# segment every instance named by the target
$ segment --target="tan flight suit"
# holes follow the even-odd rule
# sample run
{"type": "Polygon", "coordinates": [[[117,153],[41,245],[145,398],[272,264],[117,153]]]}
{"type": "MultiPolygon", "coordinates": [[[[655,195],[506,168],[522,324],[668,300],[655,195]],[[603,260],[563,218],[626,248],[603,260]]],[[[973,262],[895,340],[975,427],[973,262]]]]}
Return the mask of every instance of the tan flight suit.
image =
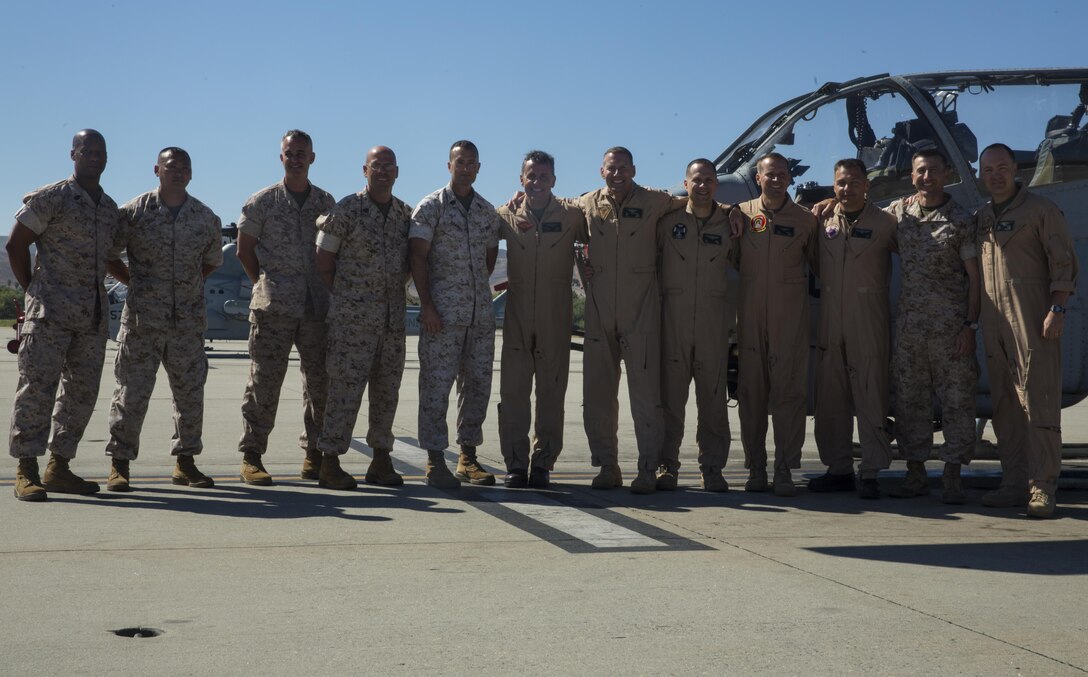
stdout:
{"type": "Polygon", "coordinates": [[[551,471],[563,445],[564,403],[569,373],[571,328],[573,323],[572,286],[575,241],[587,242],[585,219],[579,208],[552,198],[539,220],[529,209],[526,200],[515,212],[504,206],[496,210],[502,220],[501,236],[507,243],[508,288],[501,354],[499,421],[500,446],[508,471],[528,471],[530,462],[529,432],[531,419],[530,397],[535,376],[536,388],[536,421],[532,443],[532,466],[551,471]]]}
{"type": "Polygon", "coordinates": [[[805,264],[815,265],[818,222],[809,211],[789,200],[776,212],[763,208],[761,197],[739,205],[752,222],[744,231],[735,250],[740,276],[740,288],[737,330],[739,352],[738,401],[746,468],[765,468],[767,460],[766,441],[768,411],[773,418],[776,469],[799,468],[805,431],[806,397],[810,326],[809,322],[808,281],[805,264]]]}
{"type": "Polygon", "coordinates": [[[1042,338],[1043,321],[1051,305],[1051,291],[1075,291],[1078,268],[1073,242],[1064,216],[1054,203],[1021,187],[1013,202],[996,218],[991,203],[977,212],[981,272],[984,290],[981,317],[994,410],[992,420],[1003,472],[1002,486],[1042,489],[1053,496],[1060,470],[1061,448],[1060,420],[1062,391],[1061,340],[1042,338]]]}
{"type": "Polygon", "coordinates": [[[594,272],[587,289],[583,379],[584,389],[583,415],[593,466],[618,465],[618,393],[621,359],[625,366],[639,457],[638,470],[653,472],[658,468],[663,435],[663,421],[660,398],[660,294],[658,285],[656,224],[673,203],[668,194],[635,185],[625,201],[618,205],[604,188],[583,195],[578,201],[586,217],[590,236],[589,259],[594,272]]]}
{"type": "Polygon", "coordinates": [[[819,254],[820,302],[815,395],[815,437],[821,460],[835,476],[853,473],[852,441],[855,415],[862,449],[860,474],[863,479],[875,478],[879,470],[888,468],[891,462],[891,435],[886,424],[889,408],[890,317],[889,294],[893,251],[897,251],[896,218],[868,203],[852,225],[839,204],[821,229],[817,247],[819,254]]]}
{"type": "Polygon", "coordinates": [[[690,202],[686,208],[670,212],[657,223],[663,296],[662,315],[662,398],[664,417],[664,441],[660,464],[674,475],[680,468],[679,454],[684,432],[686,406],[691,382],[694,378],[698,415],[696,437],[700,470],[704,473],[720,472],[727,463],[730,441],[727,408],[728,327],[736,310],[727,300],[729,255],[734,243],[730,238],[729,207],[717,203],[706,222],[692,214],[690,202]]]}

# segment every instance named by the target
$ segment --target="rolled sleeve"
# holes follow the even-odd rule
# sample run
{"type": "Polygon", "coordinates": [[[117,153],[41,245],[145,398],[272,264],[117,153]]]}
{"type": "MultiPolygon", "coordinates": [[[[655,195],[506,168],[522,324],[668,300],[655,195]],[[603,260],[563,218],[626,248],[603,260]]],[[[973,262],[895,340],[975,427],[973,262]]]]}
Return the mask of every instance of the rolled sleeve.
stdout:
{"type": "Polygon", "coordinates": [[[409,238],[415,238],[424,240],[429,242],[433,240],[435,227],[437,219],[437,207],[435,201],[425,200],[416,209],[412,214],[409,232],[409,238]]]}
{"type": "Polygon", "coordinates": [[[263,229],[263,219],[259,218],[255,213],[255,205],[251,202],[247,202],[243,208],[237,224],[238,232],[243,233],[252,237],[259,239],[263,229]]]}
{"type": "Polygon", "coordinates": [[[20,208],[15,217],[18,222],[21,223],[39,236],[45,230],[47,223],[47,219],[42,217],[28,204],[20,208]]]}
{"type": "Polygon", "coordinates": [[[317,247],[325,251],[333,253],[338,253],[342,242],[341,238],[326,231],[322,230],[317,233],[316,243],[317,247]]]}

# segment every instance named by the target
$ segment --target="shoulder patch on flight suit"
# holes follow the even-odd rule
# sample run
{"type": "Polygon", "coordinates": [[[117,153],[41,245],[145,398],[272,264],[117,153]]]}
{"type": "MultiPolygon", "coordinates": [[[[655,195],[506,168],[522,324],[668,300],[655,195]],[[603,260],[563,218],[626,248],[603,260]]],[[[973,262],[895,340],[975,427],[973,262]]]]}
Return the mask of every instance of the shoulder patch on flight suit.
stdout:
{"type": "Polygon", "coordinates": [[[682,223],[678,223],[673,226],[672,233],[672,238],[678,240],[685,239],[687,229],[686,225],[682,223]]]}
{"type": "Polygon", "coordinates": [[[1015,221],[1013,220],[999,221],[994,228],[995,232],[1012,232],[1015,228],[1015,221]]]}
{"type": "Polygon", "coordinates": [[[791,226],[775,225],[774,228],[774,234],[777,235],[789,237],[793,237],[795,232],[795,228],[791,226]]]}
{"type": "Polygon", "coordinates": [[[714,245],[722,245],[722,239],[721,235],[715,234],[703,234],[702,238],[703,244],[714,245]]]}
{"type": "Polygon", "coordinates": [[[622,218],[636,218],[641,219],[643,216],[643,210],[640,208],[634,208],[626,207],[622,209],[622,218]]]}
{"type": "Polygon", "coordinates": [[[862,239],[872,239],[872,235],[873,231],[870,229],[866,229],[856,228],[851,232],[851,237],[862,239]]]}
{"type": "Polygon", "coordinates": [[[757,214],[751,218],[751,230],[754,232],[763,232],[767,229],[768,221],[765,215],[761,214],[757,214]]]}
{"type": "Polygon", "coordinates": [[[544,233],[557,233],[561,232],[561,222],[546,222],[541,225],[541,231],[544,233]]]}

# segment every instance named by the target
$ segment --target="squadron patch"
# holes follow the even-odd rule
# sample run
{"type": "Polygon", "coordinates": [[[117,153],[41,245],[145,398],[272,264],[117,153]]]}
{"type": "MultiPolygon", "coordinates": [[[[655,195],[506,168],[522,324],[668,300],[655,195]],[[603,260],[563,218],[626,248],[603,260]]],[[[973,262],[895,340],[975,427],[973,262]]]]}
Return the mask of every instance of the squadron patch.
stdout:
{"type": "Polygon", "coordinates": [[[1003,221],[997,223],[994,229],[997,232],[1013,232],[1015,225],[1015,221],[1009,220],[1003,221]]]}
{"type": "Polygon", "coordinates": [[[527,232],[533,228],[533,224],[530,222],[525,220],[517,221],[517,227],[520,232],[527,232]]]}
{"type": "Polygon", "coordinates": [[[672,233],[672,238],[676,240],[681,240],[685,239],[686,235],[687,229],[686,225],[682,223],[678,223],[673,226],[672,233]]]}
{"type": "Polygon", "coordinates": [[[839,235],[840,231],[837,225],[830,225],[825,228],[824,234],[827,239],[833,239],[839,235]]]}
{"type": "Polygon", "coordinates": [[[754,232],[763,232],[767,230],[768,224],[768,220],[766,216],[762,214],[756,214],[751,221],[751,230],[754,232]]]}

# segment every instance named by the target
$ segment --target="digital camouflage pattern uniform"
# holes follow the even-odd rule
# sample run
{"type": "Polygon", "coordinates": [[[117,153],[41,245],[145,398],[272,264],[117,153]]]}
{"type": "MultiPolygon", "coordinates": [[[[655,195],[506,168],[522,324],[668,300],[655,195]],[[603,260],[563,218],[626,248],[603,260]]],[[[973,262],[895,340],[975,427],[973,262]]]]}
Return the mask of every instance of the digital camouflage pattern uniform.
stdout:
{"type": "Polygon", "coordinates": [[[120,207],[120,230],[109,260],[120,260],[122,251],[127,251],[130,282],[120,327],[114,369],[117,383],[109,413],[110,438],[105,453],[117,459],[132,460],[138,457],[140,434],[161,363],[167,374],[173,399],[175,428],[170,453],[195,455],[201,452],[205,384],[209,365],[204,350],[204,333],[207,325],[202,267],[222,265],[221,220],[204,204],[190,195],[175,216],[170,208],[162,204],[157,189],[137,197],[120,207]]]}
{"type": "Polygon", "coordinates": [[[552,198],[538,220],[524,200],[515,212],[503,205],[497,212],[503,222],[500,236],[507,241],[507,267],[509,280],[503,330],[500,381],[499,430],[501,449],[508,471],[528,472],[530,464],[550,472],[563,446],[564,403],[569,373],[571,328],[573,324],[572,281],[574,262],[574,242],[587,242],[585,219],[579,208],[552,198]],[[530,455],[531,396],[535,377],[536,388],[536,417],[530,455]]]}
{"type": "Polygon", "coordinates": [[[893,377],[895,389],[896,436],[901,456],[908,461],[928,460],[933,444],[933,394],[940,400],[945,442],[937,454],[943,462],[958,464],[969,463],[974,453],[976,433],[974,421],[978,368],[974,350],[962,358],[954,355],[954,339],[963,330],[968,308],[968,278],[963,261],[977,257],[975,218],[950,197],[944,205],[925,215],[918,200],[899,199],[885,210],[896,218],[902,285],[898,302],[893,377]]]}
{"type": "Polygon", "coordinates": [[[690,202],[686,208],[670,212],[658,222],[658,240],[661,253],[661,271],[663,295],[662,322],[662,395],[665,429],[660,465],[675,475],[680,467],[679,454],[684,432],[685,412],[691,383],[694,378],[698,418],[696,437],[699,467],[703,473],[720,472],[726,464],[730,443],[727,409],[728,328],[737,312],[727,297],[729,254],[734,244],[730,236],[729,207],[716,203],[710,217],[704,221],[692,214],[690,202]]]}
{"type": "Polygon", "coordinates": [[[324,454],[342,455],[349,448],[364,390],[369,387],[369,426],[366,441],[371,448],[391,450],[394,442],[392,428],[397,407],[405,359],[406,282],[409,270],[408,241],[412,208],[394,196],[386,215],[364,191],[344,198],[329,212],[319,219],[317,245],[322,249],[337,254],[335,279],[328,312],[329,336],[326,362],[329,378],[329,394],[318,449],[324,454]]]}
{"type": "Polygon", "coordinates": [[[108,331],[108,303],[104,286],[107,257],[118,229],[118,207],[104,191],[97,204],[73,177],[27,193],[15,219],[36,234],[36,261],[25,301],[26,311],[18,357],[19,376],[14,399],[8,451],[15,459],[43,456],[46,450],[63,458],[73,459],[97,399],[108,331]],[[50,412],[52,412],[52,440],[50,436],[50,412]]]}
{"type": "Polygon", "coordinates": [[[429,241],[431,245],[427,263],[432,297],[443,324],[442,332],[435,333],[422,332],[419,341],[419,443],[425,450],[440,451],[449,447],[447,416],[451,386],[456,379],[458,392],[457,445],[476,446],[482,443],[482,427],[490,397],[493,367],[495,323],[486,259],[487,249],[497,248],[501,222],[492,205],[475,192],[467,212],[448,185],[424,198],[413,212],[409,237],[429,241]]]}
{"type": "Polygon", "coordinates": [[[625,368],[639,457],[638,470],[654,473],[658,468],[664,432],[661,396],[660,292],[657,271],[657,222],[673,205],[671,195],[635,184],[623,204],[617,204],[605,187],[584,195],[577,200],[586,217],[590,238],[589,257],[594,275],[587,285],[584,353],[583,414],[593,467],[618,465],[618,395],[621,359],[625,368]]]}
{"type": "Polygon", "coordinates": [[[809,211],[789,200],[777,211],[763,208],[761,197],[738,205],[752,223],[743,232],[734,250],[740,277],[737,329],[739,354],[738,403],[746,468],[765,469],[767,461],[766,438],[769,412],[773,420],[776,471],[799,468],[805,432],[806,396],[810,334],[807,264],[815,265],[818,230],[817,220],[809,211]]]}
{"type": "Polygon", "coordinates": [[[254,286],[251,301],[249,349],[251,360],[250,374],[242,402],[243,434],[239,443],[239,452],[263,454],[275,422],[281,386],[285,377],[292,345],[298,349],[302,376],[304,417],[304,429],[298,441],[302,449],[315,450],[321,429],[327,393],[326,354],[328,294],[315,267],[316,221],[320,215],[332,208],[336,201],[329,193],[310,183],[309,195],[301,208],[281,181],[258,192],[247,201],[238,222],[238,230],[257,239],[256,253],[260,264],[260,278],[254,286]]]}
{"type": "Polygon", "coordinates": [[[848,475],[853,473],[853,436],[855,415],[862,451],[859,471],[862,479],[871,479],[892,463],[891,433],[887,424],[890,394],[890,308],[889,299],[893,252],[897,251],[897,224],[894,217],[868,202],[852,225],[839,204],[822,228],[818,243],[819,257],[820,301],[816,372],[814,434],[821,460],[832,475],[848,475]]]}
{"type": "Polygon", "coordinates": [[[1073,242],[1064,216],[1054,203],[1021,187],[1013,200],[999,216],[995,216],[992,203],[978,211],[978,236],[981,248],[980,264],[984,291],[981,316],[994,409],[992,418],[1003,472],[1002,485],[1023,490],[1039,488],[1052,496],[1056,491],[1061,459],[1061,405],[1062,395],[1061,340],[1042,338],[1042,325],[1052,303],[1050,294],[1056,291],[1075,292],[1078,267],[1073,242]]]}

